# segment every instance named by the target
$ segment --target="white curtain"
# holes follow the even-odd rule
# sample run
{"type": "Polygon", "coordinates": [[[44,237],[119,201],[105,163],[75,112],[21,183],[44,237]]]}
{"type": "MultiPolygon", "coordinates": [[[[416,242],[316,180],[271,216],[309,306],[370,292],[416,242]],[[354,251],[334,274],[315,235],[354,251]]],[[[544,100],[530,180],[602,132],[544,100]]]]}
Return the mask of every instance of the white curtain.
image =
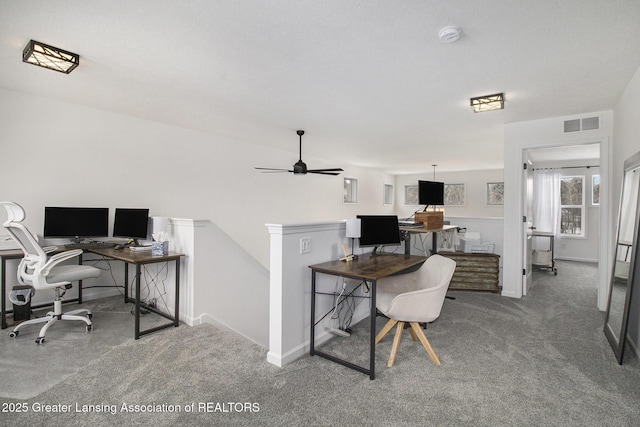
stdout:
{"type": "MultiPolygon", "coordinates": [[[[534,170],[534,176],[533,191],[534,195],[533,206],[534,213],[533,220],[533,225],[537,231],[552,232],[557,238],[559,219],[560,187],[560,171],[556,169],[546,169],[542,170],[534,170]]],[[[549,238],[533,238],[533,250],[549,250],[549,238]]]]}

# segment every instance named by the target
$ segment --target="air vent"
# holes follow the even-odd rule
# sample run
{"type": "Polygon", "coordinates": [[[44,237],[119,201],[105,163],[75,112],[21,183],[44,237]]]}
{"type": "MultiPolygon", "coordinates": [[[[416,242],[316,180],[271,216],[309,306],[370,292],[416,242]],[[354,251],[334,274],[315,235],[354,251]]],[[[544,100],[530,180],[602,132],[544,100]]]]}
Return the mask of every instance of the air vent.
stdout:
{"type": "Polygon", "coordinates": [[[564,133],[580,131],[593,130],[599,129],[599,117],[591,117],[580,119],[576,119],[568,120],[564,121],[564,133]]]}

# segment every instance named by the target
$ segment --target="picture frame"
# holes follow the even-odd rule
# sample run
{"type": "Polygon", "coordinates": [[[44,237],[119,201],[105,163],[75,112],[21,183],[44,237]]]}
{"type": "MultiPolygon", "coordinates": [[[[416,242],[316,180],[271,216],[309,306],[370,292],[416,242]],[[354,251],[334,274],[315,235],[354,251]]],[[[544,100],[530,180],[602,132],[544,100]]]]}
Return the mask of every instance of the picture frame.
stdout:
{"type": "Polygon", "coordinates": [[[487,195],[486,204],[489,205],[504,205],[504,182],[487,182],[487,190],[486,197],[487,195]]]}

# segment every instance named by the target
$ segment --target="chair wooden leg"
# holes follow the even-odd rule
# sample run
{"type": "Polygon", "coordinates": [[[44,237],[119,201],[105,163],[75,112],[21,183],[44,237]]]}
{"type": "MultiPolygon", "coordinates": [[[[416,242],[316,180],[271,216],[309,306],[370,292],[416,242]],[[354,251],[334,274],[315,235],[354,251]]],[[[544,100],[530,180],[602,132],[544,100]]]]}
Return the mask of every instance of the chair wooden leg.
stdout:
{"type": "Polygon", "coordinates": [[[375,343],[377,344],[388,333],[398,321],[393,319],[389,319],[389,320],[377,335],[375,339],[375,343]]]}
{"type": "Polygon", "coordinates": [[[418,323],[414,322],[410,322],[410,326],[415,333],[425,349],[432,360],[437,366],[441,364],[437,356],[433,350],[418,323]]]}
{"type": "Polygon", "coordinates": [[[409,329],[410,336],[411,334],[412,341],[414,341],[414,342],[418,341],[418,338],[413,330],[413,329],[411,326],[409,329]]]}
{"type": "Polygon", "coordinates": [[[400,344],[400,340],[404,329],[405,322],[399,321],[398,320],[397,325],[396,332],[392,346],[391,352],[390,356],[388,360],[387,367],[392,367],[394,363],[397,352],[400,344]]]}

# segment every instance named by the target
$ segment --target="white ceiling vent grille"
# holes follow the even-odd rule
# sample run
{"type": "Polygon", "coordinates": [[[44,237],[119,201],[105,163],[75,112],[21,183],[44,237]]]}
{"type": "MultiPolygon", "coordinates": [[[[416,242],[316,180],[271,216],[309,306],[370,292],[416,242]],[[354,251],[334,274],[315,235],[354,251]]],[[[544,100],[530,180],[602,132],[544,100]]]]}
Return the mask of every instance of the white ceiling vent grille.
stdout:
{"type": "Polygon", "coordinates": [[[564,121],[564,133],[590,130],[595,130],[600,128],[599,119],[598,115],[595,117],[591,117],[580,119],[576,119],[568,120],[564,121]]]}

